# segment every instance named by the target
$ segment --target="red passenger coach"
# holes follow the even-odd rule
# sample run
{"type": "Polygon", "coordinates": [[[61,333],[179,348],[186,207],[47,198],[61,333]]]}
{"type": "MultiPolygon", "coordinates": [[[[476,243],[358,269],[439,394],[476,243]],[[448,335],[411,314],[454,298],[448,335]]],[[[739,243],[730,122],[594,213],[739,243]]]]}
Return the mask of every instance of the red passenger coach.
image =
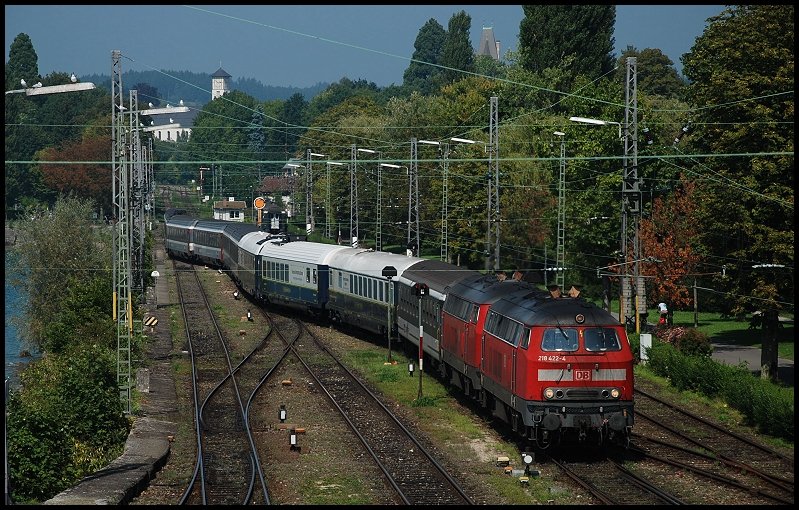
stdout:
{"type": "Polygon", "coordinates": [[[530,294],[516,294],[503,297],[492,304],[486,318],[482,338],[483,357],[480,369],[485,405],[518,432],[543,447],[563,441],[590,442],[600,444],[607,440],[626,445],[634,421],[633,408],[633,354],[623,327],[606,311],[580,298],[562,297],[554,298],[548,292],[536,291],[530,294]]]}

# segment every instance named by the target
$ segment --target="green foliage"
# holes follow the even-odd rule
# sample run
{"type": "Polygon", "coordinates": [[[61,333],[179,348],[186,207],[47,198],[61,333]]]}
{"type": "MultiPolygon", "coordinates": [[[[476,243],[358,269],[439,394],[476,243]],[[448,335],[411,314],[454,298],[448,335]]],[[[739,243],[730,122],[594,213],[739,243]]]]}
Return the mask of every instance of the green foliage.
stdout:
{"type": "Polygon", "coordinates": [[[438,399],[430,396],[423,395],[419,398],[417,398],[412,401],[411,404],[412,407],[431,407],[436,405],[438,399]]]}
{"type": "Polygon", "coordinates": [[[446,68],[443,72],[443,83],[448,84],[468,76],[458,71],[474,72],[474,51],[470,42],[471,17],[464,11],[460,11],[452,16],[449,21],[448,28],[441,55],[441,64],[446,68]]]}
{"type": "Polygon", "coordinates": [[[43,500],[51,497],[117,456],[129,431],[129,422],[124,416],[116,382],[115,355],[105,346],[94,344],[82,344],[62,354],[47,354],[44,358],[30,363],[21,373],[22,390],[11,394],[8,419],[9,464],[14,496],[23,500],[43,500]]]}
{"type": "Polygon", "coordinates": [[[412,60],[403,75],[403,85],[408,88],[427,96],[437,91],[440,87],[443,70],[437,66],[442,64],[442,51],[447,35],[445,29],[432,17],[421,27],[414,43],[414,52],[412,56],[412,60]]]}
{"type": "Polygon", "coordinates": [[[53,211],[37,209],[27,211],[24,218],[14,223],[19,241],[15,249],[19,256],[16,260],[19,274],[24,275],[19,283],[29,298],[24,315],[26,327],[19,330],[25,340],[38,346],[39,351],[62,352],[69,344],[90,341],[98,341],[105,344],[111,340],[100,336],[108,332],[107,320],[110,314],[111,294],[111,230],[93,226],[91,218],[93,208],[89,200],[65,197],[55,203],[53,211]],[[78,310],[70,310],[69,305],[77,306],[78,310]]]}
{"type": "Polygon", "coordinates": [[[16,502],[35,502],[45,500],[68,486],[74,477],[71,467],[71,442],[64,432],[58,410],[48,406],[37,407],[33,406],[23,406],[22,397],[13,393],[8,403],[7,427],[8,455],[8,465],[13,497],[16,502]]]}
{"type": "Polygon", "coordinates": [[[20,33],[14,39],[10,47],[9,54],[9,59],[5,71],[5,90],[11,90],[23,88],[20,82],[23,78],[29,87],[36,83],[39,79],[38,57],[30,37],[24,33],[20,33]]]}
{"type": "MultiPolygon", "coordinates": [[[[794,264],[794,34],[794,7],[790,5],[745,5],[729,7],[718,16],[710,19],[706,29],[683,59],[685,75],[691,82],[688,88],[689,101],[698,107],[691,115],[692,128],[683,139],[682,151],[701,154],[752,154],[745,157],[712,158],[703,161],[695,170],[703,175],[713,174],[713,180],[698,180],[696,224],[704,225],[701,240],[704,250],[727,263],[725,278],[718,278],[713,286],[731,292],[724,298],[734,300],[730,312],[736,314],[766,307],[780,309],[783,303],[792,302],[794,291],[793,275],[782,271],[755,271],[751,266],[757,263],[781,264],[791,268],[794,264]]],[[[684,164],[697,164],[686,159],[684,164]]]]}
{"type": "Polygon", "coordinates": [[[654,330],[655,337],[662,341],[675,346],[682,353],[689,356],[710,356],[712,352],[712,346],[708,335],[695,328],[677,327],[658,325],[654,330]]]}
{"type": "Polygon", "coordinates": [[[613,67],[612,55],[613,49],[613,32],[615,21],[615,5],[522,5],[525,16],[520,23],[519,44],[520,60],[523,67],[528,70],[539,73],[550,67],[557,67],[564,59],[573,58],[571,66],[572,78],[580,74],[595,79],[610,71],[613,67]]]}
{"type": "Polygon", "coordinates": [[[670,380],[671,384],[681,391],[691,390],[699,392],[711,398],[719,397],[725,400],[727,404],[739,410],[751,424],[755,425],[761,432],[792,441],[794,438],[795,408],[793,388],[783,387],[753,376],[745,366],[732,367],[717,362],[706,356],[694,356],[684,353],[668,343],[655,341],[648,351],[649,359],[648,366],[653,372],[670,380]]]}
{"type": "Polygon", "coordinates": [[[353,81],[345,77],[338,82],[330,85],[324,90],[318,94],[308,103],[307,108],[306,117],[309,123],[315,123],[319,116],[328,112],[341,104],[348,99],[355,97],[376,98],[379,90],[376,84],[362,79],[353,81]]]}
{"type": "MultiPolygon", "coordinates": [[[[110,101],[107,93],[101,89],[68,94],[56,94],[28,97],[23,94],[10,94],[5,97],[5,152],[7,161],[32,161],[35,154],[45,148],[74,143],[82,138],[84,127],[108,112],[110,101]]],[[[13,163],[5,166],[5,191],[6,203],[26,206],[42,202],[51,204],[57,195],[43,184],[41,169],[27,163],[13,163]]],[[[9,61],[6,66],[6,90],[21,89],[20,79],[25,79],[29,87],[40,80],[44,86],[69,83],[69,76],[63,72],[55,72],[39,80],[37,58],[29,37],[20,33],[11,45],[9,61]]],[[[110,139],[110,133],[107,127],[110,123],[105,121],[104,139],[110,139]]]]}
{"type": "Polygon", "coordinates": [[[646,48],[640,51],[629,45],[619,58],[617,62],[616,80],[623,85],[626,83],[627,57],[636,57],[636,75],[638,92],[647,94],[663,96],[676,99],[683,94],[686,83],[680,76],[670,58],[659,49],[646,48]]]}

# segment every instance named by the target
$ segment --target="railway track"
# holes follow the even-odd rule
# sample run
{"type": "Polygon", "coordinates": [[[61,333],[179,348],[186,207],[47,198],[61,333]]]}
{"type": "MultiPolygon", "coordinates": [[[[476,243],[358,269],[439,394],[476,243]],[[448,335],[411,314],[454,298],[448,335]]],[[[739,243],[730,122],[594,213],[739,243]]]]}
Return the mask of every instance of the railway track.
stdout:
{"type": "Polygon", "coordinates": [[[636,389],[636,414],[639,419],[633,438],[635,442],[631,453],[671,465],[726,486],[741,494],[738,502],[791,504],[794,499],[794,458],[782,454],[758,442],[729,430],[643,390],[636,389]]]}
{"type": "MultiPolygon", "coordinates": [[[[215,318],[202,285],[193,266],[173,260],[178,294],[180,298],[193,374],[193,391],[197,445],[197,458],[194,473],[180,501],[181,504],[245,504],[250,501],[258,479],[264,480],[258,464],[257,451],[245,419],[245,410],[241,390],[234,374],[233,361],[224,336],[215,318]]],[[[266,487],[260,484],[264,499],[268,502],[266,487]]]]}
{"type": "Polygon", "coordinates": [[[385,478],[387,484],[395,493],[397,502],[408,504],[472,504],[471,500],[457,482],[402,422],[383,402],[380,397],[375,394],[341,363],[331,351],[297,319],[269,313],[272,328],[285,338],[285,342],[291,352],[307,371],[316,386],[329,399],[331,404],[340,414],[351,430],[356,443],[360,444],[385,478]]]}

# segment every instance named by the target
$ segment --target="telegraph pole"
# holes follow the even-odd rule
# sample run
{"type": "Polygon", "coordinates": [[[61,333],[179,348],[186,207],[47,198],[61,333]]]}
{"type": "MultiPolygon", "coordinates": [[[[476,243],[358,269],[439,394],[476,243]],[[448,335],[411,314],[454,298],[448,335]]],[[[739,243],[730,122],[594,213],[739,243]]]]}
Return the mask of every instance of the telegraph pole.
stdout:
{"type": "Polygon", "coordinates": [[[560,136],[561,140],[560,149],[560,165],[558,187],[558,219],[557,234],[556,263],[555,282],[561,289],[565,288],[564,281],[565,283],[565,141],[563,132],[557,131],[553,134],[560,136]]]}
{"type": "Polygon", "coordinates": [[[144,192],[143,172],[138,113],[138,103],[137,90],[133,89],[129,91],[129,99],[128,122],[130,138],[129,148],[130,152],[130,181],[129,188],[131,192],[130,211],[133,216],[132,220],[131,239],[130,245],[135,255],[132,259],[133,290],[139,292],[144,299],[144,276],[142,272],[144,256],[144,192]]]}
{"type": "MultiPolygon", "coordinates": [[[[491,222],[493,221],[495,229],[495,240],[494,262],[493,266],[495,271],[500,268],[500,204],[499,197],[500,193],[499,180],[500,176],[499,171],[498,127],[498,97],[493,95],[490,99],[490,126],[489,149],[489,180],[492,173],[494,177],[493,196],[493,203],[494,207],[492,216],[492,202],[489,198],[489,237],[488,248],[490,251],[490,236],[491,222]]],[[[492,189],[489,185],[489,195],[492,189]]]]}
{"type": "Polygon", "coordinates": [[[637,57],[627,57],[625,101],[624,139],[623,175],[622,192],[622,224],[621,239],[622,269],[621,285],[623,309],[619,320],[626,324],[626,319],[631,318],[635,321],[636,331],[640,332],[640,315],[646,312],[646,300],[645,285],[640,276],[640,265],[641,253],[639,233],[639,225],[642,209],[642,199],[637,169],[637,57]],[[629,275],[628,264],[629,246],[632,246],[632,281],[628,281],[629,275]]]}
{"type": "Polygon", "coordinates": [[[445,142],[443,144],[443,169],[442,192],[442,233],[441,252],[440,257],[442,262],[447,262],[448,256],[448,173],[449,143],[445,142]]]}
{"type": "Polygon", "coordinates": [[[352,143],[351,148],[350,168],[351,208],[350,229],[351,247],[356,248],[358,247],[358,220],[357,197],[357,175],[356,171],[357,165],[357,152],[356,145],[352,143]]]}
{"type": "Polygon", "coordinates": [[[128,174],[129,164],[125,133],[123,87],[122,88],[121,54],[120,50],[112,50],[112,165],[113,169],[112,184],[112,202],[116,216],[115,231],[113,247],[114,259],[113,281],[114,285],[113,306],[113,315],[117,325],[117,383],[126,414],[131,414],[131,338],[133,326],[132,319],[132,306],[130,292],[131,274],[130,219],[128,213],[128,174]]]}
{"type": "Polygon", "coordinates": [[[378,150],[377,165],[377,179],[376,186],[377,200],[376,221],[375,244],[375,251],[382,251],[382,161],[382,153],[378,150]]]}
{"type": "Polygon", "coordinates": [[[417,144],[417,138],[411,137],[411,156],[409,170],[409,195],[408,218],[408,245],[406,254],[409,256],[421,256],[421,246],[419,226],[419,206],[418,183],[418,167],[417,144]],[[415,229],[412,233],[412,225],[415,229]],[[415,254],[412,252],[415,248],[415,254]]]}

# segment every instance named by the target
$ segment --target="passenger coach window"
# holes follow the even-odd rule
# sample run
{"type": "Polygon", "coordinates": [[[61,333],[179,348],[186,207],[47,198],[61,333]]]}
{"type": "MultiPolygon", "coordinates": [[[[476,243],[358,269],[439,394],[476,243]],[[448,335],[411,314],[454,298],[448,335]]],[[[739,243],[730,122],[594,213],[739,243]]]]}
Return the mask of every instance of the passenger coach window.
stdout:
{"type": "Polygon", "coordinates": [[[615,330],[608,328],[591,328],[589,329],[585,329],[583,333],[585,348],[588,351],[617,351],[621,350],[621,345],[615,330]]]}
{"type": "Polygon", "coordinates": [[[543,351],[567,351],[569,352],[578,350],[578,333],[576,329],[557,328],[552,329],[546,329],[544,332],[541,347],[543,351]]]}
{"type": "Polygon", "coordinates": [[[310,268],[306,268],[306,283],[310,283],[310,268]]]}

